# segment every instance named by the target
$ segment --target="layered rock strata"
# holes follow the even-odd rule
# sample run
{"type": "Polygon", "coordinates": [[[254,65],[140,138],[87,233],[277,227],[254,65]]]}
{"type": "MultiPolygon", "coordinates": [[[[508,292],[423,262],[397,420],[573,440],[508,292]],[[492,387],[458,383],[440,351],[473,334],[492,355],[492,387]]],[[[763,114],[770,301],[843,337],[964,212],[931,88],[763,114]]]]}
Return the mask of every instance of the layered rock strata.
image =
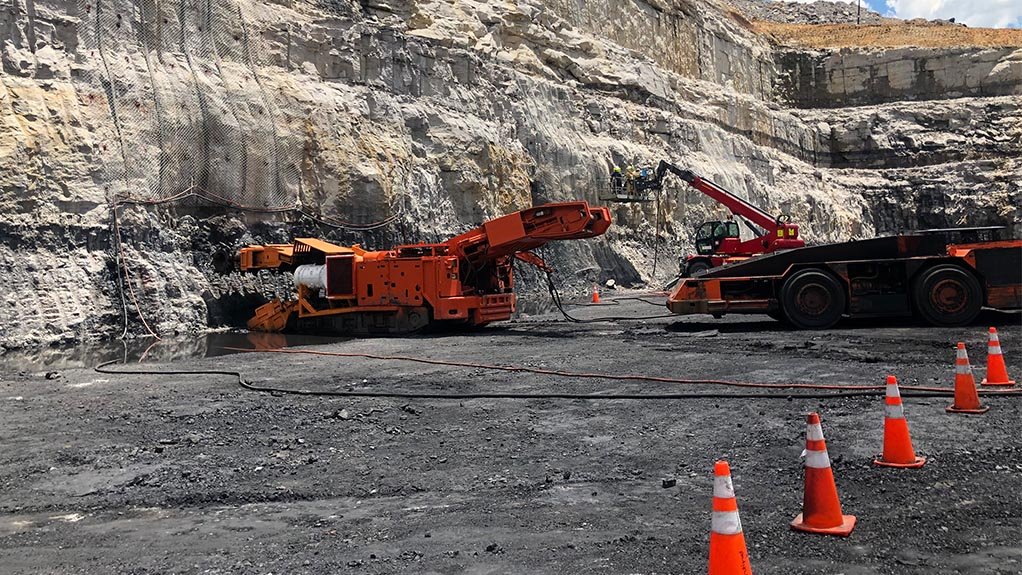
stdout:
{"type": "MultiPolygon", "coordinates": [[[[286,277],[222,273],[224,256],[245,243],[285,241],[301,233],[380,249],[402,242],[442,240],[494,216],[538,203],[577,198],[599,201],[599,184],[614,164],[653,164],[662,157],[690,168],[773,212],[790,214],[811,242],[838,241],[898,230],[959,225],[1009,225],[1019,230],[1020,117],[1017,51],[981,49],[826,52],[777,47],[758,36],[732,6],[704,0],[652,0],[624,5],[616,2],[345,1],[153,0],[20,0],[0,15],[5,34],[0,81],[0,273],[7,288],[0,303],[0,345],[11,347],[151,331],[162,334],[240,322],[261,297],[288,292],[286,277]]],[[[614,204],[615,227],[602,240],[551,245],[546,254],[568,286],[613,278],[624,284],[658,283],[672,275],[698,221],[724,216],[719,207],[679,182],[672,182],[657,204],[614,204]]],[[[523,290],[542,287],[525,277],[523,290]]]]}

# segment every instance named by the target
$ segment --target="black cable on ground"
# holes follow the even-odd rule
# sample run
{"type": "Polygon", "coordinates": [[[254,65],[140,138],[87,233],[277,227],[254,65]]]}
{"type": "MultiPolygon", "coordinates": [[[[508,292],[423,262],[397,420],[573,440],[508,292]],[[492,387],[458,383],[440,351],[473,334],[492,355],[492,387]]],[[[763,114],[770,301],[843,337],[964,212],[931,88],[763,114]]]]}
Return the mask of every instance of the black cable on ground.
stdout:
{"type": "MultiPolygon", "coordinates": [[[[98,365],[93,369],[98,373],[110,375],[147,375],[156,376],[179,375],[220,375],[234,377],[238,385],[247,390],[263,393],[321,397],[463,400],[470,399],[554,399],[577,400],[669,400],[692,399],[829,399],[859,397],[880,397],[886,394],[881,390],[856,390],[845,392],[815,393],[677,393],[642,394],[629,393],[613,394],[545,392],[539,393],[494,392],[488,393],[448,393],[381,391],[350,391],[293,389],[254,385],[246,381],[241,372],[232,370],[113,370],[106,367],[115,364],[123,364],[122,360],[111,360],[98,365]]],[[[908,398],[943,397],[953,396],[953,392],[913,392],[906,390],[901,396],[908,398]]],[[[1020,396],[1018,392],[985,392],[984,396],[1020,396]]]]}
{"type": "Polygon", "coordinates": [[[625,296],[627,297],[618,297],[608,298],[608,301],[597,303],[577,303],[572,305],[576,307],[589,307],[612,306],[620,305],[620,302],[625,301],[635,301],[662,308],[666,306],[664,301],[652,301],[639,297],[625,296]]]}
{"type": "Polygon", "coordinates": [[[628,321],[675,318],[677,316],[673,314],[667,314],[651,316],[641,316],[637,317],[627,316],[611,316],[589,319],[583,319],[577,318],[569,314],[564,307],[561,296],[554,283],[552,273],[546,270],[547,287],[554,305],[567,321],[575,323],[594,323],[610,321],[628,321]]]}
{"type": "Polygon", "coordinates": [[[106,367],[113,364],[123,364],[122,360],[112,360],[94,367],[95,372],[110,375],[150,375],[155,376],[178,375],[220,375],[233,377],[243,389],[264,393],[309,396],[366,398],[427,399],[567,399],[602,400],[666,400],[689,399],[750,399],[754,398],[775,399],[830,398],[884,395],[879,391],[856,391],[844,393],[809,394],[761,393],[737,393],[731,394],[709,393],[625,394],[570,393],[551,392],[535,393],[494,392],[484,393],[452,393],[377,391],[351,391],[292,389],[254,385],[246,381],[241,372],[229,370],[113,370],[106,367]]]}
{"type": "MultiPolygon", "coordinates": [[[[665,307],[666,305],[665,301],[651,301],[641,297],[626,296],[622,297],[615,297],[609,300],[616,305],[620,301],[640,301],[648,305],[654,305],[658,307],[665,307]]],[[[579,303],[578,305],[584,307],[591,305],[586,303],[579,303]]]]}

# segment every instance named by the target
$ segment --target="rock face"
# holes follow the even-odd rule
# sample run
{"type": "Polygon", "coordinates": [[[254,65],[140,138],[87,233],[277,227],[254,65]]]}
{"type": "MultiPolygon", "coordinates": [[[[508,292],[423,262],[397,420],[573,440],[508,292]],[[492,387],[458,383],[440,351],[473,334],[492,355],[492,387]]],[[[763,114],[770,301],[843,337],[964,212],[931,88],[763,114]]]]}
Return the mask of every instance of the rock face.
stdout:
{"type": "Polygon", "coordinates": [[[1022,49],[1008,48],[978,50],[967,48],[926,49],[918,48],[899,48],[887,50],[861,51],[819,51],[793,50],[780,53],[778,59],[785,74],[781,75],[779,88],[785,100],[798,107],[817,108],[855,106],[898,101],[955,99],[966,97],[1022,96],[1022,49]]]}
{"type": "MultiPolygon", "coordinates": [[[[707,0],[501,2],[404,0],[170,0],[27,0],[0,14],[4,34],[0,102],[0,271],[6,289],[0,302],[0,345],[10,347],[150,331],[164,333],[239,323],[263,297],[287,290],[284,278],[223,273],[226,256],[242,244],[286,240],[303,233],[378,249],[405,242],[442,240],[491,217],[542,202],[580,198],[598,202],[597,185],[614,164],[653,164],[662,157],[690,168],[773,212],[790,214],[811,242],[846,240],[895,230],[962,225],[1011,225],[1018,233],[1022,134],[1018,51],[981,49],[824,52],[775,47],[753,33],[732,8],[707,0]]],[[[672,275],[697,222],[725,215],[697,192],[675,181],[658,204],[614,205],[615,226],[604,239],[553,245],[546,251],[566,283],[661,281],[672,275]]]]}
{"type": "Polygon", "coordinates": [[[754,20],[779,22],[793,24],[838,24],[859,23],[863,25],[880,24],[891,20],[864,6],[859,10],[854,2],[832,1],[822,0],[811,3],[773,0],[728,0],[728,3],[737,8],[747,17],[754,20]]]}

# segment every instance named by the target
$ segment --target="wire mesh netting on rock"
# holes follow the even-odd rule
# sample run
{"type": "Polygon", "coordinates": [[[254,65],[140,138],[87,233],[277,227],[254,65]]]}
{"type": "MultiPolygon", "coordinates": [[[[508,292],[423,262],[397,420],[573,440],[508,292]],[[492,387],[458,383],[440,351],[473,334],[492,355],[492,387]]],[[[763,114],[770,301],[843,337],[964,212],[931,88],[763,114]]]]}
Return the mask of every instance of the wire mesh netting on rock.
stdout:
{"type": "Polygon", "coordinates": [[[77,0],[80,19],[78,56],[84,65],[75,79],[84,105],[105,107],[110,119],[96,128],[103,142],[97,151],[102,179],[111,183],[109,201],[163,202],[191,193],[218,203],[249,210],[280,211],[300,208],[302,136],[281,113],[281,94],[270,87],[257,59],[259,41],[251,38],[242,7],[228,0],[181,0],[167,3],[154,0],[77,0]]]}

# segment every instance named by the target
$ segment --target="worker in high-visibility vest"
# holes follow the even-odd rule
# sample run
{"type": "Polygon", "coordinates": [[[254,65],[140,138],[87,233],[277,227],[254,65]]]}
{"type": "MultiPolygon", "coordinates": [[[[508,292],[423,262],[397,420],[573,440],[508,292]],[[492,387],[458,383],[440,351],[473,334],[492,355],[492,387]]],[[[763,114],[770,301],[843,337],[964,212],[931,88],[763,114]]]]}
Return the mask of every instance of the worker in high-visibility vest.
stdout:
{"type": "Polygon", "coordinates": [[[612,189],[615,194],[620,193],[620,192],[624,186],[624,179],[622,171],[619,166],[615,165],[612,170],[611,177],[611,185],[612,189]]]}
{"type": "Polygon", "coordinates": [[[626,186],[627,190],[630,195],[634,194],[634,185],[635,181],[638,176],[638,172],[633,164],[629,164],[625,171],[626,186]]]}

